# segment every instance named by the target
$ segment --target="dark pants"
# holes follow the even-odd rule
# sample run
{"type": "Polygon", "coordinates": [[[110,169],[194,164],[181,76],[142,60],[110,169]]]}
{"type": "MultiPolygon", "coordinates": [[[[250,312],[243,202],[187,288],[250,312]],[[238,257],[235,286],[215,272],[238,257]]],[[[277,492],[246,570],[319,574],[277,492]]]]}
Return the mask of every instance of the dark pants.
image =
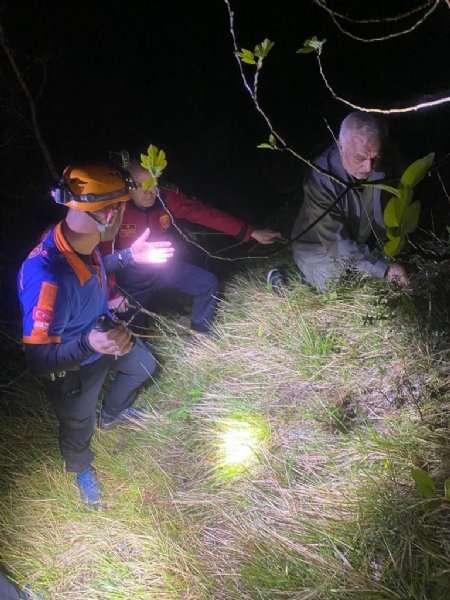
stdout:
{"type": "MultiPolygon", "coordinates": [[[[123,288],[145,308],[149,308],[149,301],[156,292],[163,289],[173,289],[187,294],[193,297],[193,302],[191,314],[191,326],[195,329],[206,331],[210,327],[215,315],[218,287],[218,281],[215,275],[202,268],[182,261],[171,260],[164,264],[147,266],[139,265],[128,267],[117,273],[117,282],[123,288]]],[[[137,315],[133,321],[134,325],[141,325],[142,316],[137,315]]]]}
{"type": "Polygon", "coordinates": [[[20,591],[17,587],[15,587],[3,573],[0,573],[0,596],[1,600],[20,600],[28,598],[25,593],[20,591]]]}
{"type": "Polygon", "coordinates": [[[154,357],[141,341],[137,340],[132,350],[127,354],[116,359],[111,355],[104,355],[93,363],[83,366],[77,371],[67,373],[65,377],[46,382],[48,396],[59,421],[59,445],[67,471],[81,472],[89,466],[93,458],[90,444],[95,428],[97,400],[109,369],[116,371],[115,377],[103,400],[103,408],[108,415],[115,417],[132,404],[139,388],[151,375],[155,369],[156,363],[154,357]]]}

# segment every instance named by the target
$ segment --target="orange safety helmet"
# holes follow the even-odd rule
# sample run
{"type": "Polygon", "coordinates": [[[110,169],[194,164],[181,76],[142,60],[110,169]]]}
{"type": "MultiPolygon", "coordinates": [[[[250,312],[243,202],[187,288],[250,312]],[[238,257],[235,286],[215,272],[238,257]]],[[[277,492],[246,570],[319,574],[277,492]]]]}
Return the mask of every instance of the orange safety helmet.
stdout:
{"type": "Polygon", "coordinates": [[[64,169],[63,175],[57,187],[52,190],[52,195],[56,203],[78,210],[89,212],[100,210],[109,205],[130,200],[130,196],[124,178],[116,167],[106,164],[89,164],[76,167],[69,166],[64,169]]]}

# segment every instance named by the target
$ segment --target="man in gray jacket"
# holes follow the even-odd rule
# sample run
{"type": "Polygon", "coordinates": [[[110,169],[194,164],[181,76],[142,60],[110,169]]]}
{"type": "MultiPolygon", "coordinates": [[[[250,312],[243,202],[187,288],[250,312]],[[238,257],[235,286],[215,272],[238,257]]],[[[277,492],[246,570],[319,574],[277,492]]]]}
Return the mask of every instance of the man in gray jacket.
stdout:
{"type": "Polygon", "coordinates": [[[367,243],[372,233],[381,250],[385,229],[380,198],[380,190],[369,186],[349,189],[334,206],[330,207],[344,191],[346,185],[380,179],[385,176],[377,167],[388,130],[383,122],[371,113],[355,112],[348,115],[341,124],[338,141],[322,153],[313,163],[336,178],[332,178],[313,169],[306,178],[304,185],[304,199],[292,232],[294,259],[307,283],[323,291],[338,282],[348,268],[363,271],[377,278],[386,277],[404,287],[409,284],[404,267],[398,263],[389,265],[381,253],[377,255],[372,252],[367,243]],[[320,218],[304,235],[297,236],[320,218]],[[328,213],[321,217],[329,209],[328,213]]]}

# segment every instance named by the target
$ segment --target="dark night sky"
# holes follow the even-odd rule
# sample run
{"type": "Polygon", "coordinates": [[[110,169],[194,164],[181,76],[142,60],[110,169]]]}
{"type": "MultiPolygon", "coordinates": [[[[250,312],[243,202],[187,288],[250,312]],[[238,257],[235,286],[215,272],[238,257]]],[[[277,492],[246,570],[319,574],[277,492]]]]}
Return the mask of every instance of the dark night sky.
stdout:
{"type": "MultiPolygon", "coordinates": [[[[223,0],[154,0],[119,2],[100,0],[16,0],[3,2],[0,14],[7,39],[35,95],[42,131],[58,170],[74,160],[106,159],[108,150],[128,149],[142,152],[151,142],[165,150],[169,161],[165,176],[187,191],[265,226],[286,201],[291,207],[304,169],[299,162],[285,155],[255,149],[269,134],[243,87],[233,53],[226,6],[223,0]],[[46,64],[46,76],[43,82],[40,59],[46,64]]],[[[450,11],[444,2],[416,32],[379,44],[362,44],[341,35],[327,14],[310,0],[232,0],[238,45],[250,48],[267,37],[276,42],[261,73],[260,100],[278,130],[295,150],[310,157],[330,141],[324,118],[335,131],[349,109],[331,98],[319,75],[314,56],[294,53],[313,34],[327,39],[322,59],[327,75],[339,94],[369,107],[428,100],[430,94],[449,95],[450,11]]],[[[7,242],[26,253],[33,244],[33,227],[44,227],[52,210],[47,193],[51,180],[22,117],[28,118],[27,106],[0,51],[2,117],[0,155],[3,166],[4,202],[1,215],[7,242]]],[[[391,129],[407,159],[413,160],[433,150],[445,155],[450,146],[450,104],[440,108],[390,119],[391,129]]],[[[342,0],[333,4],[342,10],[359,8],[361,17],[410,9],[413,0],[360,2],[342,0]]],[[[374,35],[388,31],[374,28],[374,35]]]]}

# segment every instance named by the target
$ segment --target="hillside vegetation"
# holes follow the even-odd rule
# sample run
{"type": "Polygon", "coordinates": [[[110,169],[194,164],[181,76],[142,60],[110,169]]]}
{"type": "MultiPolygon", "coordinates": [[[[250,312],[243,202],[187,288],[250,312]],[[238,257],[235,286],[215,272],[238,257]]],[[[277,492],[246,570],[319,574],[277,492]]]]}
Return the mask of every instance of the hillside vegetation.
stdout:
{"type": "Polygon", "coordinates": [[[227,285],[213,336],[188,337],[170,320],[155,322],[146,341],[158,357],[160,369],[154,383],[140,393],[137,404],[150,410],[147,424],[95,433],[96,465],[106,497],[106,511],[88,513],[80,503],[72,477],[65,473],[57,447],[57,422],[48,409],[40,383],[21,366],[20,350],[11,352],[5,367],[9,381],[4,387],[0,443],[2,561],[20,582],[54,600],[154,600],[338,599],[443,600],[450,597],[450,488],[450,453],[449,422],[448,282],[440,270],[418,268],[410,295],[364,276],[347,282],[335,292],[324,296],[301,284],[293,271],[281,296],[266,286],[263,269],[252,265],[227,285]]]}

